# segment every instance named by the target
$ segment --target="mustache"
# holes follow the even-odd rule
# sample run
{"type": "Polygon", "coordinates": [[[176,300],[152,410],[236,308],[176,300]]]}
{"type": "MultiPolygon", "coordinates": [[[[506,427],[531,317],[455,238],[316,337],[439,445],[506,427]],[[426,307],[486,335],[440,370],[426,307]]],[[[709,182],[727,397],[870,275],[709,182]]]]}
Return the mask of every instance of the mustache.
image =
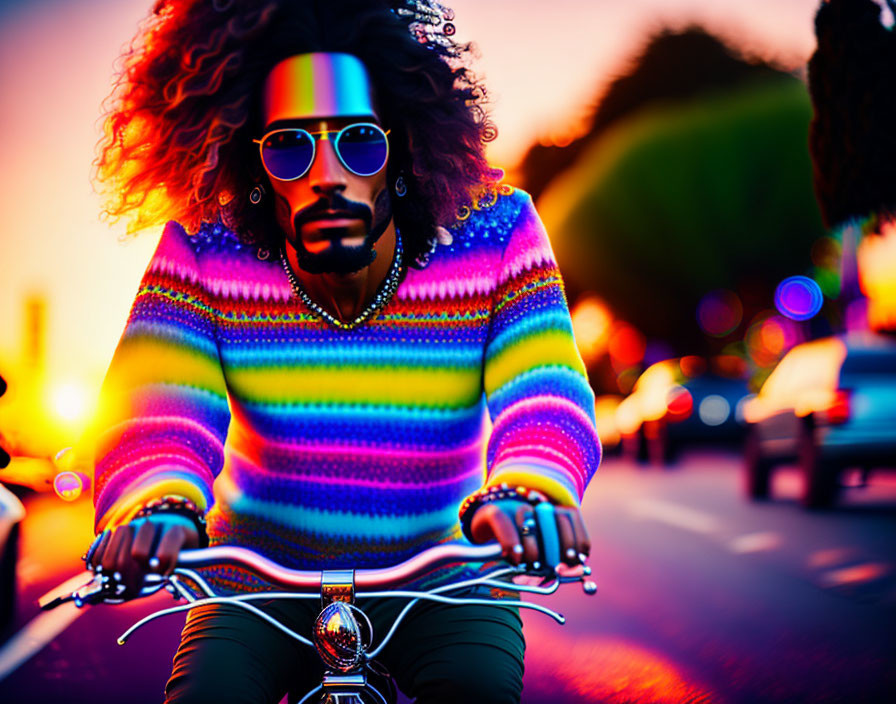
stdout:
{"type": "Polygon", "coordinates": [[[350,201],[337,192],[327,197],[322,196],[317,201],[298,212],[294,217],[293,223],[297,233],[304,223],[322,217],[335,217],[356,218],[361,220],[365,223],[365,227],[369,229],[371,224],[373,215],[370,208],[366,204],[350,201]]]}

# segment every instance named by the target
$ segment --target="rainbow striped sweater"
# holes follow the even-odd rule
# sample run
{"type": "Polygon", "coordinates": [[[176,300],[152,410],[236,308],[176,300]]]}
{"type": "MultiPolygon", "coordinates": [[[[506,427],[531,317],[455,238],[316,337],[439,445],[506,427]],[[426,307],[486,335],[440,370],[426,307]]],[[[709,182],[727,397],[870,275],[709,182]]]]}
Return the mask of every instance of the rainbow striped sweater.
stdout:
{"type": "MultiPolygon", "coordinates": [[[[171,493],[188,498],[206,510],[210,543],[244,545],[294,569],[380,567],[397,563],[434,544],[461,538],[457,514],[461,500],[484,485],[504,482],[543,490],[556,504],[577,505],[600,459],[592,396],[574,341],[562,283],[546,234],[527,194],[504,186],[493,205],[479,207],[452,229],[453,243],[439,246],[424,269],[409,269],[393,298],[367,322],[352,330],[337,329],[313,314],[295,297],[277,257],[243,243],[222,225],[207,225],[191,237],[177,223],[168,223],[146,273],[103,387],[95,470],[96,531],[127,522],[148,499],[171,493]]],[[[237,571],[219,570],[219,585],[251,589],[253,580],[237,571]]]]}

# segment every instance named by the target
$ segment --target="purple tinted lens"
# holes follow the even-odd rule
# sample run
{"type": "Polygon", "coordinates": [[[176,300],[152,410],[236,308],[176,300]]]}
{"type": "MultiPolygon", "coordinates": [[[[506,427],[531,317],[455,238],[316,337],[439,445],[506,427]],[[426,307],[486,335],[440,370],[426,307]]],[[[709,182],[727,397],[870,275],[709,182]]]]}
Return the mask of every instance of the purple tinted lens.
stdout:
{"type": "Polygon", "coordinates": [[[314,154],[314,145],[311,137],[307,132],[294,130],[284,130],[272,134],[263,141],[261,151],[263,163],[270,174],[274,177],[281,180],[293,180],[303,175],[311,165],[314,154]]]}
{"type": "Polygon", "coordinates": [[[387,137],[381,129],[373,125],[362,125],[349,126],[341,132],[336,144],[336,150],[343,163],[349,170],[358,175],[367,176],[375,174],[385,165],[388,152],[387,137]]]}

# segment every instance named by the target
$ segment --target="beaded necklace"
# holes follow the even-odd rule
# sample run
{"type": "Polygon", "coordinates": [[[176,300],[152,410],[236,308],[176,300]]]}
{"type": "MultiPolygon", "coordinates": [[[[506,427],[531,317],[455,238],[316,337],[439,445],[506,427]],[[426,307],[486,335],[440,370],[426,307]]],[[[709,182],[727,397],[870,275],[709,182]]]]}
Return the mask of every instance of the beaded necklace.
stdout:
{"type": "Polygon", "coordinates": [[[389,301],[399,286],[401,275],[403,249],[400,231],[396,228],[396,242],[394,258],[388,273],[371,302],[350,322],[345,322],[333,316],[321,306],[313,301],[301,285],[290,265],[285,250],[285,246],[280,248],[280,260],[294,293],[304,304],[307,308],[330,324],[340,329],[347,330],[353,329],[368,319],[389,301]]]}

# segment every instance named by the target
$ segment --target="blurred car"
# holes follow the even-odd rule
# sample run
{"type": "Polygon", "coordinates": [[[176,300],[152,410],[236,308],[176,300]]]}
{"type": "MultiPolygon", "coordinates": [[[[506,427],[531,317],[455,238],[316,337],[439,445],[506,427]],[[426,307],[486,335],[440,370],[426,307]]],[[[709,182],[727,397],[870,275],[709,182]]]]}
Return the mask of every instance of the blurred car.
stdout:
{"type": "Polygon", "coordinates": [[[840,475],[845,468],[858,467],[863,471],[863,484],[872,468],[896,466],[896,337],[864,333],[825,338],[798,345],[783,357],[754,398],[745,405],[744,414],[748,427],[745,448],[746,491],[750,498],[763,499],[769,497],[771,473],[776,464],[797,461],[803,476],[802,504],[810,508],[828,507],[834,503],[840,488],[840,475]]]}
{"type": "Polygon", "coordinates": [[[621,437],[616,419],[617,409],[623,399],[621,395],[608,394],[595,397],[595,408],[596,428],[602,447],[604,455],[612,454],[619,449],[621,437]]]}
{"type": "Polygon", "coordinates": [[[622,437],[623,453],[632,459],[659,464],[674,463],[680,450],[687,445],[701,443],[738,443],[743,441],[744,426],[742,416],[743,403],[751,396],[747,385],[745,364],[741,358],[729,355],[712,358],[709,362],[701,357],[692,355],[660,361],[648,367],[635,383],[633,391],[617,408],[617,424],[622,437]]]}

